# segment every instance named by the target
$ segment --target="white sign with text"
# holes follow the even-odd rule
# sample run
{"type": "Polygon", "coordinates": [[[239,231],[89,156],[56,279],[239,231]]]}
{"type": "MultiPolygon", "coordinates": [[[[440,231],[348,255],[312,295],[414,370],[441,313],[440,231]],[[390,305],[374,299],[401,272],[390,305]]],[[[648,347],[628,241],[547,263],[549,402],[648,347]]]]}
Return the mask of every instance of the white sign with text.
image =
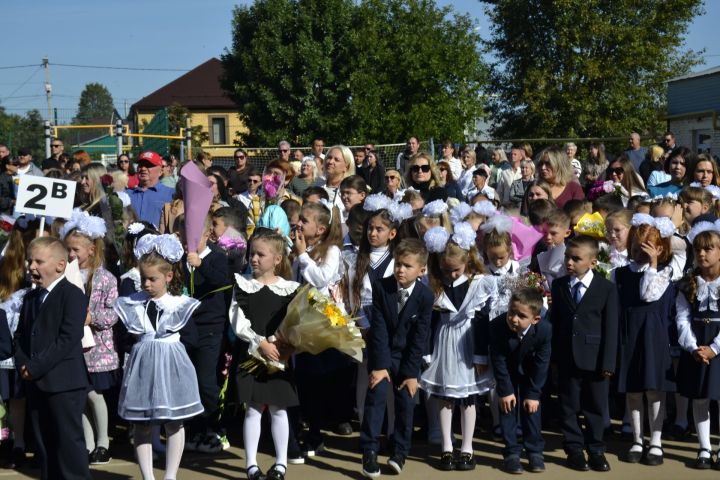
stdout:
{"type": "Polygon", "coordinates": [[[33,214],[41,216],[65,218],[71,218],[75,195],[76,182],[51,178],[27,175],[20,176],[15,210],[20,213],[33,214]]]}

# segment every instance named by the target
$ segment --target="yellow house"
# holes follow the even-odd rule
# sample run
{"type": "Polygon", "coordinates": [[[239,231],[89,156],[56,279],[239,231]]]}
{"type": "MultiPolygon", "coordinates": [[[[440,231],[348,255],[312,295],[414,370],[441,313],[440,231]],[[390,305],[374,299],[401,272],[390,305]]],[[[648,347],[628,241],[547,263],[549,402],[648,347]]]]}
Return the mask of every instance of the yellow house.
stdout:
{"type": "MultiPolygon", "coordinates": [[[[130,116],[134,125],[134,132],[141,133],[142,126],[150,122],[157,112],[174,104],[180,104],[191,112],[191,126],[202,126],[203,131],[208,133],[208,142],[200,146],[203,150],[208,152],[214,157],[231,159],[235,147],[234,143],[237,131],[246,132],[246,126],[238,119],[238,108],[221,87],[220,78],[223,72],[222,65],[219,59],[212,58],[173,81],[148,95],[132,105],[130,116]]],[[[179,132],[168,132],[173,136],[179,132]]]]}

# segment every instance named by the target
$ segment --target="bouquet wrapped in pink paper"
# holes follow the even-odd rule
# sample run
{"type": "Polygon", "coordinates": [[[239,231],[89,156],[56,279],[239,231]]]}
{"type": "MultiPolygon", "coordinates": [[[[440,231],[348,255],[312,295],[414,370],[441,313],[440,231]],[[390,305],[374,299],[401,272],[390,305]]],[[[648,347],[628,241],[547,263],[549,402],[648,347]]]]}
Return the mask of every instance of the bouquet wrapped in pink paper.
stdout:
{"type": "Polygon", "coordinates": [[[183,194],[185,213],[185,235],[188,252],[197,252],[199,241],[204,229],[206,217],[210,209],[212,202],[213,196],[210,182],[205,175],[193,162],[189,162],[180,170],[180,187],[183,194]]]}

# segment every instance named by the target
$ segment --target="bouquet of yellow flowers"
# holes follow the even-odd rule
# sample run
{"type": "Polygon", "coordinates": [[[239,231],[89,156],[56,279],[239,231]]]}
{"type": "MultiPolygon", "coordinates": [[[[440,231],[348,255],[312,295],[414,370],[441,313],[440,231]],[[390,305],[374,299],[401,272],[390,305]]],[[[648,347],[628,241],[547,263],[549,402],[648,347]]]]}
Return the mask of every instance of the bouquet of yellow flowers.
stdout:
{"type": "MultiPolygon", "coordinates": [[[[359,329],[351,318],[329,297],[310,285],[306,285],[298,289],[294,298],[288,306],[286,315],[277,330],[275,335],[279,341],[289,346],[296,353],[306,352],[312,354],[318,354],[330,348],[334,348],[360,362],[362,361],[362,350],[365,344],[359,329]]],[[[270,374],[286,368],[284,361],[277,362],[266,359],[258,352],[253,352],[253,357],[240,366],[251,373],[264,366],[270,374]]]]}

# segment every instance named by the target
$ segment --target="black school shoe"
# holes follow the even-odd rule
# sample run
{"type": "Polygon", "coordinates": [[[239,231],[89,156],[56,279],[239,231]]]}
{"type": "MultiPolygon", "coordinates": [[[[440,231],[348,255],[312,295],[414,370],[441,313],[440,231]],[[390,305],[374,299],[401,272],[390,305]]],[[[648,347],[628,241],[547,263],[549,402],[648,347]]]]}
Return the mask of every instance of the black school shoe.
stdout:
{"type": "Polygon", "coordinates": [[[253,465],[246,469],[246,472],[248,480],[266,480],[266,477],[262,472],[257,465],[253,465]]]}
{"type": "Polygon", "coordinates": [[[571,469],[578,471],[588,471],[589,467],[584,454],[581,450],[577,452],[573,452],[568,454],[566,461],[566,466],[571,469]]]}
{"type": "Polygon", "coordinates": [[[285,480],[286,467],[283,465],[274,464],[268,472],[266,478],[268,480],[285,480]]]}
{"type": "Polygon", "coordinates": [[[610,471],[610,466],[604,454],[600,453],[595,454],[591,453],[588,456],[588,464],[590,469],[594,471],[601,472],[605,472],[610,471]]]}
{"type": "Polygon", "coordinates": [[[625,461],[628,463],[639,463],[643,458],[644,451],[644,447],[641,443],[634,442],[631,447],[639,446],[642,449],[639,451],[635,451],[629,450],[625,457],[625,461]]]}
{"type": "Polygon", "coordinates": [[[452,452],[443,452],[441,456],[440,461],[438,467],[440,470],[447,471],[452,471],[455,467],[455,463],[454,456],[452,452]]]}
{"type": "Polygon", "coordinates": [[[365,477],[370,478],[375,478],[380,476],[380,467],[377,461],[377,453],[373,451],[367,451],[363,454],[362,465],[362,472],[365,477]]]}
{"type": "Polygon", "coordinates": [[[464,471],[475,470],[476,462],[472,453],[462,452],[459,456],[455,461],[455,469],[459,471],[464,471]]]}
{"type": "Polygon", "coordinates": [[[388,464],[397,475],[401,474],[403,470],[405,462],[405,457],[395,454],[388,459],[388,464]]]}
{"type": "Polygon", "coordinates": [[[89,463],[92,465],[97,465],[108,464],[111,459],[109,452],[106,448],[102,447],[96,447],[89,455],[89,463]]]}
{"type": "Polygon", "coordinates": [[[664,454],[664,450],[660,446],[656,446],[650,445],[647,450],[646,455],[644,459],[644,464],[650,466],[658,466],[663,464],[664,462],[663,458],[664,454]],[[650,452],[654,451],[653,450],[660,451],[659,455],[650,452]]]}
{"type": "Polygon", "coordinates": [[[692,467],[699,470],[706,470],[711,468],[713,464],[712,456],[712,452],[706,449],[699,449],[697,457],[692,467]],[[707,457],[701,457],[701,452],[706,452],[710,455],[707,457]]]}

